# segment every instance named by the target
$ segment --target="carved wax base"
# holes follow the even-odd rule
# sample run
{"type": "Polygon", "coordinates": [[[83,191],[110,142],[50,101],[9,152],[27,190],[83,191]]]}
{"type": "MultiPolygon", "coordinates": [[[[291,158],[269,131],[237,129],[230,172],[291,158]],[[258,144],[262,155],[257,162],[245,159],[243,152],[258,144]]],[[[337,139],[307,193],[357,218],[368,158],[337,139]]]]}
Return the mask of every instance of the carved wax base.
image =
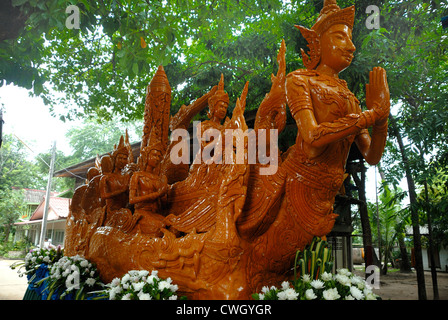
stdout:
{"type": "Polygon", "coordinates": [[[264,235],[251,242],[243,240],[235,235],[225,241],[217,237],[213,229],[205,233],[191,233],[179,238],[166,229],[162,238],[156,238],[140,233],[129,234],[112,227],[99,227],[93,234],[88,247],[87,259],[96,264],[104,283],[109,283],[114,277],[121,277],[130,270],[158,270],[160,276],[166,278],[170,277],[179,287],[178,296],[185,296],[189,299],[223,299],[227,300],[250,299],[252,294],[260,291],[263,286],[279,285],[290,277],[296,251],[303,248],[312,240],[313,236],[300,228],[292,216],[285,209],[288,201],[283,201],[276,222],[264,235]],[[279,229],[276,224],[283,225],[279,229]],[[274,244],[271,239],[277,239],[274,244]]]}

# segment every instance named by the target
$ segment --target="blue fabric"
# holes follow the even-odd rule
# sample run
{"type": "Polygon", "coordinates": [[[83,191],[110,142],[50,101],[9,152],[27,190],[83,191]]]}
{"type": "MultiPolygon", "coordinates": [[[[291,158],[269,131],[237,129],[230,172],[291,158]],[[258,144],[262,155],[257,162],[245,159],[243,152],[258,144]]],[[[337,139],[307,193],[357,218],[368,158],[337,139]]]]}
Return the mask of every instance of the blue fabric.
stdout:
{"type": "Polygon", "coordinates": [[[32,275],[27,275],[28,280],[29,282],[28,289],[35,292],[41,296],[42,292],[46,289],[46,281],[45,281],[40,285],[36,284],[36,282],[38,282],[43,279],[49,276],[49,270],[47,265],[45,264],[41,264],[34,274],[35,276],[32,278],[32,275]],[[30,282],[31,277],[32,279],[30,282]]]}
{"type": "MultiPolygon", "coordinates": [[[[29,284],[25,295],[24,300],[35,300],[40,298],[42,300],[47,300],[50,292],[49,293],[48,286],[49,284],[47,280],[43,281],[40,285],[35,284],[45,278],[49,277],[49,270],[47,264],[41,264],[34,274],[34,276],[29,274],[27,276],[29,284]]],[[[58,289],[51,296],[50,300],[59,300],[61,295],[64,292],[60,289],[58,289]]],[[[75,292],[70,292],[63,297],[63,300],[75,300],[75,292]]],[[[86,300],[90,300],[101,297],[101,295],[95,294],[87,294],[85,298],[86,300]]]]}

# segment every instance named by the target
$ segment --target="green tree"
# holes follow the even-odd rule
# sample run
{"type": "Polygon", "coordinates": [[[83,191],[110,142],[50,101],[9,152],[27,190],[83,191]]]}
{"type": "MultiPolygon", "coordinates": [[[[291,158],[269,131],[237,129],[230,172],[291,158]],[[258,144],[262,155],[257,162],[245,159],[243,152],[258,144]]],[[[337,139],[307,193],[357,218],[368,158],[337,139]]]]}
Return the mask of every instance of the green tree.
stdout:
{"type": "Polygon", "coordinates": [[[379,198],[379,204],[369,203],[369,213],[371,224],[373,228],[375,236],[380,239],[381,246],[380,249],[383,260],[382,269],[382,274],[387,274],[388,264],[390,261],[394,265],[393,256],[393,251],[399,239],[405,231],[405,229],[409,222],[409,211],[405,208],[402,207],[401,202],[403,193],[399,191],[391,190],[387,184],[383,184],[379,198]]]}
{"type": "Polygon", "coordinates": [[[425,184],[428,169],[432,161],[428,161],[431,157],[438,158],[439,149],[446,150],[445,143],[447,131],[447,117],[444,108],[448,93],[446,69],[448,62],[446,52],[448,42],[440,21],[441,17],[448,14],[448,5],[443,1],[419,1],[391,2],[387,1],[381,9],[381,29],[371,33],[364,40],[363,47],[375,49],[370,51],[365,51],[369,61],[377,61],[388,70],[388,80],[391,90],[391,97],[398,111],[394,111],[390,118],[390,135],[397,140],[389,140],[383,162],[383,167],[386,172],[387,180],[397,185],[403,176],[407,179],[413,231],[417,276],[420,300],[426,298],[419,226],[424,223],[419,215],[417,196],[418,187],[425,184]]]}
{"type": "Polygon", "coordinates": [[[3,143],[0,149],[0,190],[9,190],[13,187],[22,188],[33,188],[37,189],[46,188],[39,173],[36,164],[28,160],[28,156],[26,148],[20,141],[13,136],[6,133],[3,137],[3,143]]]}
{"type": "Polygon", "coordinates": [[[91,120],[86,120],[82,125],[69,129],[66,135],[73,152],[67,162],[72,162],[71,164],[86,160],[111,151],[113,150],[114,145],[118,144],[121,136],[125,136],[127,130],[130,142],[131,143],[140,141],[142,133],[142,122],[138,121],[123,123],[118,122],[120,121],[110,121],[101,123],[91,120]]]}
{"type": "Polygon", "coordinates": [[[14,224],[25,210],[26,206],[24,199],[23,191],[19,189],[20,190],[6,189],[0,189],[0,227],[2,228],[4,240],[5,243],[9,241],[9,236],[14,224]]]}

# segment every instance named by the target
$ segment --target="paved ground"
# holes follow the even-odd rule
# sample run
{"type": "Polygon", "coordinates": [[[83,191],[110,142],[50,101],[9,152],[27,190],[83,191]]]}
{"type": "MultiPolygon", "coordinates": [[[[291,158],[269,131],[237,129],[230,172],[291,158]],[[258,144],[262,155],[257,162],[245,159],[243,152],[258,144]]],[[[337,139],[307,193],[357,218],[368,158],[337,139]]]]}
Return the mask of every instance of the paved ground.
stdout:
{"type": "Polygon", "coordinates": [[[20,277],[17,272],[17,269],[13,270],[9,266],[18,261],[19,260],[4,260],[0,257],[0,300],[22,300],[26,290],[27,286],[27,280],[26,276],[20,277]]]}
{"type": "MultiPolygon", "coordinates": [[[[380,275],[380,288],[374,291],[381,296],[383,300],[418,300],[418,297],[415,272],[410,273],[390,272],[386,275],[380,275]]],[[[10,265],[19,260],[5,260],[0,257],[0,300],[22,300],[27,287],[27,281],[26,277],[19,277],[17,271],[10,268],[10,265]]],[[[437,272],[439,295],[440,300],[448,300],[448,273],[444,272],[437,272]]],[[[431,276],[430,272],[425,272],[426,289],[428,301],[433,299],[433,292],[431,276]]]]}
{"type": "MultiPolygon", "coordinates": [[[[418,300],[417,281],[416,272],[408,273],[390,272],[386,275],[380,275],[380,288],[373,291],[381,296],[383,300],[418,300]]],[[[439,300],[448,300],[448,273],[444,272],[437,272],[437,283],[439,295],[439,300]]],[[[433,287],[431,274],[429,271],[425,271],[425,282],[427,298],[429,300],[433,300],[433,287]]]]}

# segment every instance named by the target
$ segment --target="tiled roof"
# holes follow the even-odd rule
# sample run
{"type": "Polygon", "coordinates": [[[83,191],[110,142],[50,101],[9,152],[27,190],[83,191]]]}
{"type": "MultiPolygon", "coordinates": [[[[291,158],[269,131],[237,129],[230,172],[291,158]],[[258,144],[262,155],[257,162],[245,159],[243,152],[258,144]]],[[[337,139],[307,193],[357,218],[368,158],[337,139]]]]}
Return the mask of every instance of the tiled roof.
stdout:
{"type": "MultiPolygon", "coordinates": [[[[67,198],[54,197],[50,197],[49,210],[50,211],[54,212],[54,215],[49,215],[47,220],[56,220],[66,218],[68,217],[70,202],[71,204],[71,199],[67,198]]],[[[41,203],[32,215],[29,221],[36,220],[42,220],[45,207],[45,198],[43,198],[41,203]]]]}

